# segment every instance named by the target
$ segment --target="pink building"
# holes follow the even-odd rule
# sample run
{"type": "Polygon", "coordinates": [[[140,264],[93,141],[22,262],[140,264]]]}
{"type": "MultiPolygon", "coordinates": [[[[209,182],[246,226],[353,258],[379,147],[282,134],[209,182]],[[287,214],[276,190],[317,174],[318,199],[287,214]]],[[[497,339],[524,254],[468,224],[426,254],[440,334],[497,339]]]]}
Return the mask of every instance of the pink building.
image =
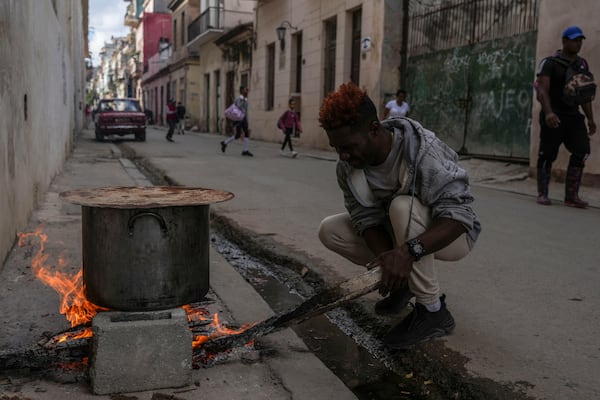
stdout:
{"type": "Polygon", "coordinates": [[[148,64],[151,57],[159,52],[159,45],[161,41],[161,38],[168,39],[168,43],[171,43],[172,36],[171,21],[171,13],[152,13],[144,12],[142,17],[144,29],[143,42],[144,66],[144,72],[148,71],[148,64]]]}
{"type": "Polygon", "coordinates": [[[170,51],[170,47],[172,40],[172,14],[164,12],[155,12],[157,13],[144,12],[142,19],[143,25],[143,51],[144,55],[143,60],[144,64],[142,84],[144,92],[143,98],[144,102],[144,107],[150,109],[153,113],[155,123],[163,124],[164,108],[166,94],[163,89],[155,85],[148,85],[159,70],[167,66],[167,59],[160,56],[165,54],[165,50],[170,51]],[[161,55],[161,48],[163,51],[161,55]]]}

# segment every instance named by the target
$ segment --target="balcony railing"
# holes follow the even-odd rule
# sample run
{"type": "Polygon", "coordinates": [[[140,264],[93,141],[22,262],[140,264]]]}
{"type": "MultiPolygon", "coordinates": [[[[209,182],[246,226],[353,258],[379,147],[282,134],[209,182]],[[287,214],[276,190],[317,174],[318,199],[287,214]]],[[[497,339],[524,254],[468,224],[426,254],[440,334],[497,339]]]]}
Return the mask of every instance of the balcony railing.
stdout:
{"type": "Polygon", "coordinates": [[[197,37],[201,36],[209,31],[221,31],[224,29],[223,16],[224,16],[223,7],[210,7],[205,11],[188,26],[188,37],[190,42],[197,37]]]}

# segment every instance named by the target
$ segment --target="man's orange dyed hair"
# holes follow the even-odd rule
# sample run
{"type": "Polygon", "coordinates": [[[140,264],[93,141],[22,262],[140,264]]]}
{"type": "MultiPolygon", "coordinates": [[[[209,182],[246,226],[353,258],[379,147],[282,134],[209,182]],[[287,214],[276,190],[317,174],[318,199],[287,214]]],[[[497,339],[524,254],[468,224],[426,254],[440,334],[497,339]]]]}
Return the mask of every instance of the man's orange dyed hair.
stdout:
{"type": "Polygon", "coordinates": [[[319,115],[319,121],[322,127],[326,130],[335,129],[343,126],[369,123],[373,120],[377,120],[377,114],[375,106],[364,90],[360,88],[353,83],[349,82],[341,85],[337,91],[331,93],[323,100],[319,115]]]}

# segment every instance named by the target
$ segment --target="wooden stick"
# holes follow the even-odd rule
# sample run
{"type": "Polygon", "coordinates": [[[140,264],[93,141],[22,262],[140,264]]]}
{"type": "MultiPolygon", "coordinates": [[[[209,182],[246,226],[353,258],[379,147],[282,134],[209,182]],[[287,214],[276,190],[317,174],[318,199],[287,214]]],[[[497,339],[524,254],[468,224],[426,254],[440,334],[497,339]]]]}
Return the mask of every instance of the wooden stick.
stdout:
{"type": "Polygon", "coordinates": [[[281,315],[276,315],[260,322],[241,333],[217,337],[206,342],[196,351],[214,354],[236,347],[241,346],[259,337],[276,331],[288,326],[299,323],[338,307],[342,304],[371,292],[378,288],[380,279],[380,268],[376,267],[356,277],[343,282],[337,286],[323,291],[310,298],[295,308],[281,315]]]}

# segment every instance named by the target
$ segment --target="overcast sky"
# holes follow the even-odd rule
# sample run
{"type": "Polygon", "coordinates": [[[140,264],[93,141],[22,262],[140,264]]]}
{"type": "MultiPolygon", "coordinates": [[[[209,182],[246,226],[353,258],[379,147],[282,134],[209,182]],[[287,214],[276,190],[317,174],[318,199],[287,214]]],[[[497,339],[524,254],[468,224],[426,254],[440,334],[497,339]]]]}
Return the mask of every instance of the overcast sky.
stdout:
{"type": "Polygon", "coordinates": [[[129,3],[123,0],[90,0],[89,5],[89,38],[90,50],[92,54],[93,65],[98,67],[99,63],[98,54],[104,43],[110,41],[111,36],[117,37],[126,35],[129,31],[129,27],[124,25],[124,17],[129,3]]]}

